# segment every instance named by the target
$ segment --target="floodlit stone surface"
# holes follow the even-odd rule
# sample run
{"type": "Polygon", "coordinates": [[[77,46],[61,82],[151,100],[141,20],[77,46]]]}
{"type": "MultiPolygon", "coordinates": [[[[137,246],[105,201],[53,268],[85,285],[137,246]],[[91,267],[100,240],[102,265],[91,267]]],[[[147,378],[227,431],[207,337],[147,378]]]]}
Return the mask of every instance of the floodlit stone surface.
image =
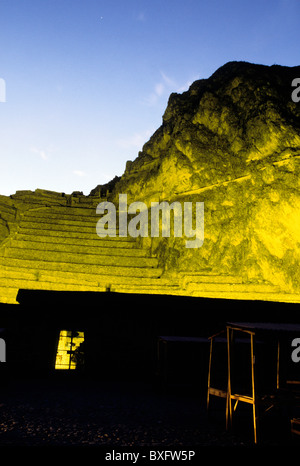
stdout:
{"type": "Polygon", "coordinates": [[[175,289],[174,284],[165,279],[161,279],[162,271],[158,266],[157,258],[151,256],[148,248],[143,248],[131,237],[121,238],[117,237],[98,238],[96,231],[96,225],[99,218],[96,214],[96,207],[100,199],[99,197],[67,197],[58,193],[49,193],[38,190],[32,193],[24,192],[8,197],[1,196],[2,214],[8,233],[4,234],[0,246],[0,302],[9,303],[17,303],[18,289],[69,291],[89,291],[96,292],[115,291],[121,288],[137,289],[139,293],[145,289],[149,292],[156,290],[160,293],[175,289]]]}
{"type": "Polygon", "coordinates": [[[210,78],[197,81],[184,93],[171,95],[160,127],[145,145],[136,159],[127,163],[125,173],[106,185],[96,187],[88,197],[77,192],[70,195],[38,189],[34,192],[21,190],[9,197],[0,196],[0,297],[2,302],[15,302],[18,288],[105,291],[108,287],[117,291],[180,294],[195,296],[244,299],[260,299],[299,302],[300,216],[299,176],[300,172],[300,105],[292,101],[292,80],[300,75],[300,67],[263,66],[240,62],[231,62],[218,69],[210,78]],[[107,238],[100,239],[96,233],[96,206],[104,197],[117,206],[118,196],[127,193],[128,203],[140,201],[149,206],[156,201],[204,202],[204,242],[201,248],[185,248],[185,237],[107,238]]]}
{"type": "Polygon", "coordinates": [[[115,193],[124,192],[130,197],[148,202],[155,200],[201,201],[205,203],[205,239],[201,249],[186,250],[181,239],[153,239],[151,245],[164,269],[175,272],[208,271],[215,274],[242,276],[245,282],[271,283],[286,292],[299,292],[300,199],[299,194],[300,150],[300,106],[293,102],[291,98],[293,77],[300,75],[300,67],[263,66],[240,62],[231,62],[218,69],[209,79],[197,81],[183,94],[172,94],[163,117],[162,125],[144,146],[137,159],[127,165],[125,172],[115,187],[115,193]]]}

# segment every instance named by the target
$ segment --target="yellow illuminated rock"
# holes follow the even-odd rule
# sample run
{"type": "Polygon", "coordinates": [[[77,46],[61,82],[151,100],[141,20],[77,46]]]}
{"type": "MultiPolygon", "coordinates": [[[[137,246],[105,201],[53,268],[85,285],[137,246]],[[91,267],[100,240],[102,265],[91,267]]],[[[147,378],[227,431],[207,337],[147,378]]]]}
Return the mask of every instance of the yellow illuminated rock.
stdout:
{"type": "Polygon", "coordinates": [[[104,291],[108,289],[121,292],[178,294],[192,296],[294,302],[300,302],[299,264],[300,252],[300,105],[292,101],[292,80],[300,75],[300,67],[263,66],[240,62],[231,62],[218,69],[210,78],[197,81],[184,93],[171,95],[160,126],[133,161],[128,161],[123,175],[114,179],[106,186],[97,186],[88,197],[77,193],[70,195],[40,190],[18,192],[10,197],[0,196],[0,301],[14,303],[19,288],[42,289],[104,291]],[[204,202],[204,242],[201,248],[185,248],[185,237],[99,238],[96,233],[96,205],[105,198],[116,205],[121,193],[127,194],[128,202],[142,201],[150,208],[151,202],[204,202]]]}
{"type": "MultiPolygon", "coordinates": [[[[293,102],[291,98],[293,77],[300,74],[300,67],[263,66],[240,62],[231,62],[218,69],[209,79],[197,81],[184,94],[171,94],[161,126],[144,146],[138,157],[128,167],[115,188],[115,193],[124,192],[148,203],[153,199],[179,199],[183,201],[203,201],[205,205],[205,238],[203,246],[198,250],[186,250],[180,240],[172,238],[152,241],[152,250],[157,256],[164,269],[175,273],[192,273],[243,277],[243,283],[258,283],[267,287],[274,286],[287,300],[294,299],[289,293],[299,294],[299,255],[300,213],[299,209],[300,139],[300,106],[293,102]]],[[[202,295],[201,276],[190,288],[190,293],[202,295]]],[[[214,296],[224,296],[218,288],[211,287],[214,296]]]]}

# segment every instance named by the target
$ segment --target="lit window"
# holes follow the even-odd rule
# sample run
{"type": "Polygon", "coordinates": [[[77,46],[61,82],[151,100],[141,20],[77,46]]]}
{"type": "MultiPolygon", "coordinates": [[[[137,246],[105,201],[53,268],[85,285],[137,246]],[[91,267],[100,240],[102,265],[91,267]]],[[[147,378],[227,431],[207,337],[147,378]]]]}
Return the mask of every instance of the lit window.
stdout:
{"type": "Polygon", "coordinates": [[[68,330],[61,330],[59,338],[57,352],[56,356],[55,369],[65,369],[63,370],[75,369],[83,365],[84,359],[83,345],[84,341],[84,332],[68,330]]]}

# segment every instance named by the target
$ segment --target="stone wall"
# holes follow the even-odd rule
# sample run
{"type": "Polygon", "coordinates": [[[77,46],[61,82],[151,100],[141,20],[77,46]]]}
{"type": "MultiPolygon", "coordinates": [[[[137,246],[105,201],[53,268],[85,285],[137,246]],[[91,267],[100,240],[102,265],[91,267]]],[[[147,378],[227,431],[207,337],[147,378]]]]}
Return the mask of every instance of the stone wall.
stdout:
{"type": "Polygon", "coordinates": [[[147,238],[143,239],[157,255],[164,270],[175,274],[184,271],[208,271],[215,274],[233,274],[241,276],[248,282],[258,283],[265,281],[277,285],[285,292],[299,291],[298,265],[300,252],[299,181],[300,139],[300,106],[291,100],[291,83],[293,78],[300,74],[300,67],[263,66],[240,62],[231,62],[218,69],[209,79],[197,81],[184,94],[171,94],[161,126],[144,146],[138,157],[126,166],[125,172],[115,187],[112,199],[116,201],[118,193],[127,193],[128,202],[139,200],[150,206],[151,201],[176,200],[205,203],[205,237],[203,246],[197,250],[184,248],[184,240],[180,238],[147,238]]]}
{"type": "Polygon", "coordinates": [[[175,198],[183,202],[204,202],[204,243],[200,249],[186,249],[184,238],[141,238],[142,242],[150,247],[153,253],[158,256],[160,267],[170,274],[197,272],[241,276],[245,282],[254,283],[268,282],[279,286],[284,292],[299,292],[300,226],[299,216],[300,200],[298,189],[299,179],[300,157],[287,159],[281,163],[228,183],[202,190],[198,193],[175,198]]]}

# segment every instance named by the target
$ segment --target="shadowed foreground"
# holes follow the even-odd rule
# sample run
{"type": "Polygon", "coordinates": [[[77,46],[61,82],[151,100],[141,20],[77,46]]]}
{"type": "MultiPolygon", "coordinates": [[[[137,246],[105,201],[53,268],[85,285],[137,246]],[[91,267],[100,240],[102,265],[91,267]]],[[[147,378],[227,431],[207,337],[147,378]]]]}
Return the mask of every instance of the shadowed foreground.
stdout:
{"type": "MultiPolygon", "coordinates": [[[[10,382],[1,392],[1,403],[0,446],[103,446],[109,449],[116,447],[149,447],[162,448],[166,447],[187,448],[212,446],[227,447],[252,446],[251,423],[246,422],[238,432],[228,433],[225,429],[225,407],[216,405],[209,420],[206,412],[205,397],[190,391],[189,387],[172,387],[167,390],[159,390],[148,385],[114,384],[99,384],[99,381],[70,379],[66,380],[62,379],[21,381],[10,382]]],[[[268,445],[293,444],[292,438],[282,438],[280,442],[278,436],[264,443],[268,445]]],[[[249,422],[249,416],[244,416],[249,422]]]]}
{"type": "MultiPolygon", "coordinates": [[[[209,419],[206,408],[207,374],[209,355],[209,336],[224,328],[224,302],[203,300],[195,298],[132,295],[115,293],[67,295],[35,292],[24,295],[19,306],[4,305],[1,316],[7,352],[7,362],[0,365],[0,446],[42,446],[103,447],[106,451],[115,448],[174,448],[235,447],[248,446],[254,449],[251,405],[240,404],[237,410],[232,431],[225,431],[225,399],[215,398],[210,402],[209,419]],[[58,371],[53,369],[59,329],[74,329],[85,332],[85,371],[58,371]],[[175,335],[201,337],[201,344],[168,345],[168,359],[157,359],[157,343],[159,335],[175,335]]],[[[242,307],[240,301],[231,301],[230,309],[226,308],[226,318],[234,321],[242,316],[246,321],[263,315],[265,322],[296,321],[295,305],[257,302],[255,306],[242,307]]],[[[262,445],[294,445],[298,440],[291,437],[287,413],[270,410],[262,424],[263,436],[259,435],[262,445]]],[[[223,382],[226,369],[226,351],[220,351],[225,358],[218,360],[216,375],[223,382]]],[[[267,367],[273,368],[270,361],[263,368],[264,379],[267,367]]],[[[286,362],[291,360],[289,352],[282,360],[286,362]]]]}
{"type": "Polygon", "coordinates": [[[50,382],[44,381],[26,381],[11,385],[1,393],[1,412],[0,445],[62,445],[83,446],[87,445],[132,446],[162,446],[225,445],[244,444],[241,440],[224,434],[221,423],[218,427],[213,421],[208,426],[205,407],[197,394],[159,392],[147,386],[119,385],[115,384],[105,385],[90,381],[55,380],[50,382]]]}

